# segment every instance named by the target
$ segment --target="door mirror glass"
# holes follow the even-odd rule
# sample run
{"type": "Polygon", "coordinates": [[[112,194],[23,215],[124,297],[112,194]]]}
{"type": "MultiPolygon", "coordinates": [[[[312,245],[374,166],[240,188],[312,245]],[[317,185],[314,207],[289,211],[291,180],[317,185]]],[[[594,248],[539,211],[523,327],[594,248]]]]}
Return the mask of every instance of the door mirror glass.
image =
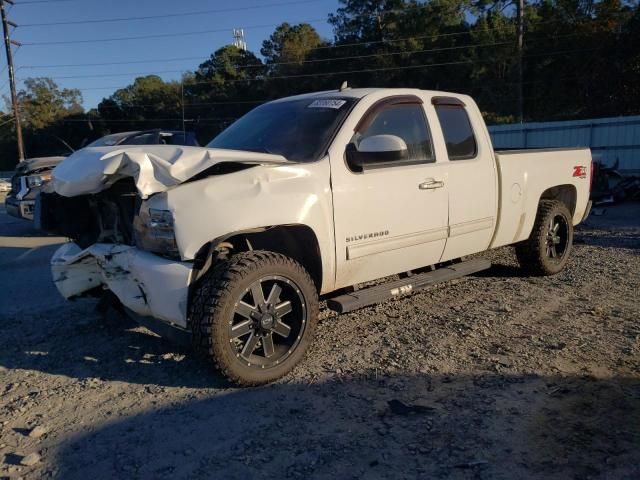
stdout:
{"type": "Polygon", "coordinates": [[[354,143],[350,143],[347,148],[347,160],[350,166],[358,170],[362,170],[369,167],[381,166],[390,162],[396,162],[400,160],[404,160],[408,158],[408,149],[404,140],[398,136],[382,134],[384,135],[374,135],[361,139],[357,147],[354,143]]]}

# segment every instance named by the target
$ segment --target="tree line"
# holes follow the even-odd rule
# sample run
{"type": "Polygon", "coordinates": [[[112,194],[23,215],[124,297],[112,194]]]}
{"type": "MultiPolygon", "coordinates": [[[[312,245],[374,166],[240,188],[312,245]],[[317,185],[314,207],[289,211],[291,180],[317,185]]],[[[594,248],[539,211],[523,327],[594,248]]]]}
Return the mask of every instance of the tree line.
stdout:
{"type": "MultiPolygon", "coordinates": [[[[74,148],[110,132],[156,128],[193,130],[204,144],[237,118],[266,100],[311,91],[337,89],[344,80],[354,87],[406,87],[464,92],[475,98],[489,124],[516,122],[518,111],[518,64],[522,60],[523,120],[542,121],[640,114],[640,6],[637,0],[540,0],[526,3],[524,10],[524,46],[520,53],[517,48],[516,1],[466,0],[340,0],[340,7],[327,18],[333,29],[333,39],[323,39],[311,25],[282,23],[262,44],[259,54],[228,45],[216,50],[193,71],[185,73],[179,81],[164,81],[157,75],[140,76],[128,87],[117,90],[86,112],[82,106],[82,95],[79,89],[60,89],[52,78],[28,78],[17,96],[23,122],[27,156],[52,155],[67,149],[65,143],[74,148]]],[[[15,132],[7,112],[0,127],[0,149],[5,170],[16,163],[15,132]]]]}

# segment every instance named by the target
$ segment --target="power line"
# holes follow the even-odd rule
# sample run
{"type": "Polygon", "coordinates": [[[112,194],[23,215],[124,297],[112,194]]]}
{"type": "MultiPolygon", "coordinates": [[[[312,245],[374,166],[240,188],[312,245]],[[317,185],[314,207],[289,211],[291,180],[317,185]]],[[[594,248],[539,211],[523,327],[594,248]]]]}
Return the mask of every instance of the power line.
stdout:
{"type": "MultiPolygon", "coordinates": [[[[374,68],[370,69],[349,70],[332,72],[323,72],[291,75],[269,76],[254,78],[230,80],[225,81],[228,83],[235,83],[289,79],[341,75],[346,75],[356,73],[369,73],[373,72],[403,70],[447,66],[478,63],[489,63],[494,61],[492,58],[485,60],[468,60],[448,62],[420,64],[403,66],[374,68]]],[[[577,50],[570,50],[524,55],[524,58],[543,56],[551,56],[569,54],[597,50],[595,49],[579,49],[577,50]]],[[[123,86],[106,86],[81,88],[81,90],[116,90],[128,87],[128,84],[123,86]]],[[[206,85],[212,83],[209,81],[188,82],[184,85],[206,85]]]]}
{"type": "MultiPolygon", "coordinates": [[[[161,34],[156,34],[136,36],[103,38],[99,39],[82,39],[59,41],[37,42],[22,42],[26,46],[58,45],[79,44],[98,43],[135,40],[139,40],[150,39],[191,36],[213,33],[228,32],[231,28],[181,32],[161,34]]],[[[280,24],[266,24],[245,26],[243,29],[253,29],[279,26],[280,24]]],[[[313,19],[304,21],[304,23],[315,23],[324,22],[326,19],[313,19]]]]}
{"type": "MultiPolygon", "coordinates": [[[[102,74],[77,75],[65,76],[57,76],[53,78],[58,79],[64,79],[87,78],[92,78],[113,77],[135,75],[133,76],[142,75],[157,75],[169,73],[178,73],[187,71],[183,69],[181,70],[165,70],[149,72],[126,72],[122,73],[102,74]]],[[[29,77],[22,77],[17,80],[24,80],[29,77]]]]}
{"type": "Polygon", "coordinates": [[[175,12],[159,15],[154,15],[130,17],[119,17],[104,19],[95,19],[53,22],[20,24],[20,28],[68,25],[85,24],[111,23],[131,21],[141,21],[145,20],[171,18],[193,16],[206,15],[216,13],[223,13],[277,7],[313,3],[320,2],[324,0],[298,0],[292,1],[262,4],[251,6],[206,10],[187,12],[175,12]]]}
{"type": "MultiPolygon", "coordinates": [[[[261,64],[240,65],[235,67],[236,69],[255,68],[288,65],[295,65],[357,59],[377,57],[382,57],[398,55],[410,55],[422,53],[429,53],[462,49],[469,48],[480,48],[492,46],[512,45],[512,42],[496,42],[485,44],[474,44],[459,46],[435,48],[433,49],[413,50],[396,52],[388,52],[373,54],[315,59],[299,61],[279,62],[275,62],[267,64],[259,63],[261,64]]],[[[170,70],[147,72],[130,72],[107,74],[97,74],[81,75],[59,76],[54,77],[58,79],[91,78],[113,77],[134,75],[150,75],[168,73],[178,73],[186,71],[184,70],[170,70]]],[[[24,80],[24,77],[19,79],[24,80]]]]}
{"type": "MultiPolygon", "coordinates": [[[[493,42],[495,43],[477,44],[472,44],[457,46],[395,52],[388,52],[373,54],[307,60],[296,62],[276,62],[268,64],[260,64],[237,66],[236,69],[241,69],[259,67],[268,67],[284,65],[294,65],[318,63],[330,62],[344,60],[351,60],[367,58],[373,58],[400,55],[411,55],[425,53],[431,53],[471,48],[483,48],[487,47],[511,45],[513,42],[493,42]]],[[[59,76],[53,77],[57,79],[96,78],[126,76],[151,75],[157,75],[167,73],[180,73],[186,70],[165,70],[163,71],[141,72],[129,72],[109,74],[97,74],[81,75],[59,76]]],[[[578,35],[574,33],[555,37],[544,37],[544,41],[550,38],[563,38],[578,35]]],[[[206,84],[210,82],[188,82],[187,85],[200,84],[206,84]]],[[[239,78],[238,82],[247,81],[239,78]]],[[[23,80],[27,77],[23,77],[18,80],[23,80]]]]}
{"type": "Polygon", "coordinates": [[[50,68],[61,68],[84,67],[105,66],[122,65],[146,63],[167,63],[177,61],[198,60],[202,60],[203,56],[193,56],[189,57],[179,57],[166,59],[144,59],[129,61],[107,62],[75,64],[57,64],[35,65],[25,65],[20,68],[27,69],[50,68]]]}
{"type": "MultiPolygon", "coordinates": [[[[92,43],[144,39],[161,38],[178,36],[195,35],[210,33],[227,32],[228,28],[223,29],[209,30],[191,32],[187,32],[160,34],[140,36],[104,38],[100,39],[83,39],[47,42],[37,42],[25,43],[23,44],[32,46],[39,45],[56,45],[80,43],[92,43]]],[[[423,4],[401,9],[388,10],[376,13],[358,15],[361,17],[380,17],[385,15],[400,14],[406,15],[412,10],[427,8],[429,4],[423,4]]],[[[262,28],[278,26],[282,23],[277,24],[257,25],[242,27],[245,29],[262,28]]],[[[325,22],[327,19],[323,19],[299,20],[298,23],[314,23],[325,22]]],[[[461,32],[457,33],[435,35],[440,36],[467,34],[471,32],[461,32]]],[[[360,42],[363,43],[380,43],[378,42],[360,42]]],[[[538,22],[539,25],[547,22],[538,22]]],[[[494,28],[485,30],[491,30],[494,28]]]]}
{"type": "MultiPolygon", "coordinates": [[[[383,67],[368,69],[352,70],[332,72],[326,72],[302,74],[274,76],[267,76],[262,78],[248,79],[226,80],[230,83],[238,83],[252,81],[266,81],[280,79],[286,79],[312,77],[319,76],[345,75],[353,73],[365,73],[383,71],[405,70],[410,69],[435,67],[464,64],[482,63],[493,62],[495,59],[489,59],[485,60],[470,60],[412,65],[389,67],[383,67]]],[[[583,52],[597,50],[595,49],[585,49],[548,52],[537,54],[524,55],[524,58],[532,57],[561,55],[565,54],[583,52]]],[[[187,85],[210,84],[209,81],[187,83],[187,85]]]]}
{"type": "MultiPolygon", "coordinates": [[[[234,101],[226,101],[204,102],[191,102],[183,104],[186,107],[194,106],[217,105],[228,105],[251,104],[259,104],[267,102],[274,99],[262,99],[260,100],[246,101],[242,100],[234,101]]],[[[152,107],[157,107],[159,104],[135,104],[133,105],[102,105],[99,109],[132,109],[152,107]]]]}
{"type": "MultiPolygon", "coordinates": [[[[246,101],[242,100],[232,101],[196,102],[185,103],[184,107],[211,105],[228,105],[251,104],[263,104],[278,98],[272,98],[270,99],[265,99],[246,101]]],[[[73,122],[99,121],[128,122],[165,121],[182,121],[182,118],[140,119],[127,119],[123,118],[109,119],[98,117],[97,118],[79,119],[69,119],[64,121],[73,122]]],[[[121,106],[113,105],[104,105],[99,108],[100,110],[117,108],[127,110],[148,107],[157,107],[157,104],[140,104],[136,105],[125,105],[121,106]]],[[[197,122],[221,120],[233,120],[238,117],[214,117],[210,118],[198,118],[197,122]]],[[[548,83],[548,79],[540,79],[523,82],[525,84],[535,84],[548,83]]],[[[577,78],[581,78],[581,75],[572,75],[570,76],[554,77],[554,80],[561,80],[577,78]]],[[[504,80],[493,80],[504,85],[513,85],[517,83],[504,80]]],[[[11,116],[11,114],[0,113],[0,115],[11,116]]],[[[562,52],[565,53],[574,53],[575,51],[562,52]]],[[[490,87],[479,87],[483,89],[487,89],[490,87]]]]}
{"type": "MultiPolygon", "coordinates": [[[[167,59],[160,59],[152,60],[146,59],[127,61],[72,64],[55,64],[33,65],[24,65],[19,68],[25,69],[48,68],[92,67],[97,66],[105,66],[122,65],[144,63],[156,63],[192,60],[202,60],[202,56],[191,56],[189,57],[178,57],[167,59]]],[[[452,36],[467,35],[475,32],[459,32],[444,34],[415,36],[379,41],[356,42],[314,47],[308,49],[307,51],[311,51],[342,48],[365,45],[372,45],[384,43],[388,43],[392,44],[410,40],[428,39],[433,39],[452,36]]],[[[497,27],[490,29],[485,29],[483,32],[502,29],[505,27],[497,27]]]]}
{"type": "MultiPolygon", "coordinates": [[[[477,31],[470,31],[441,34],[422,35],[376,41],[371,41],[344,43],[335,45],[328,45],[309,48],[307,51],[311,51],[342,48],[356,46],[382,44],[390,44],[402,42],[410,40],[431,39],[464,35],[469,35],[475,33],[480,33],[497,30],[504,30],[508,28],[501,26],[477,31]]],[[[75,64],[55,64],[33,65],[24,65],[20,67],[24,69],[51,68],[87,67],[120,65],[144,63],[155,63],[192,60],[201,60],[203,56],[191,56],[189,57],[178,57],[167,59],[161,59],[153,60],[145,59],[129,61],[109,62],[102,62],[75,64]]],[[[24,44],[27,45],[35,45],[33,44],[24,44]]]]}
{"type": "MultiPolygon", "coordinates": [[[[128,21],[134,21],[163,18],[203,15],[214,13],[222,13],[238,11],[245,11],[257,9],[319,2],[323,0],[293,0],[291,1],[267,4],[262,4],[240,7],[221,9],[195,11],[191,12],[173,12],[161,14],[143,16],[119,17],[100,19],[77,20],[22,24],[21,27],[52,26],[94,23],[108,23],[128,21]]],[[[387,10],[368,14],[362,12],[359,17],[380,17],[385,15],[400,14],[406,14],[413,10],[428,8],[430,6],[426,3],[407,6],[404,8],[387,10]]],[[[33,3],[54,3],[56,2],[36,1],[21,1],[19,5],[25,5],[33,3]]],[[[77,1],[75,0],[57,0],[60,1],[77,1]]]]}
{"type": "Polygon", "coordinates": [[[34,4],[51,4],[58,3],[76,1],[80,1],[78,0],[24,0],[19,3],[20,6],[34,4]]]}
{"type": "MultiPolygon", "coordinates": [[[[509,26],[496,26],[491,28],[474,29],[461,32],[455,32],[439,34],[416,35],[403,38],[368,41],[351,42],[313,47],[306,51],[312,51],[343,48],[366,45],[368,46],[380,44],[392,44],[412,40],[433,39],[466,35],[470,35],[495,31],[509,31],[513,29],[509,26]]],[[[189,56],[187,57],[176,57],[168,59],[161,59],[151,60],[147,58],[138,60],[111,62],[78,63],[70,64],[55,64],[25,65],[19,68],[27,69],[46,68],[62,68],[85,67],[104,66],[121,65],[145,63],[161,63],[177,61],[197,60],[201,60],[203,56],[189,56]]],[[[199,34],[213,32],[227,31],[229,29],[212,31],[190,32],[193,34],[199,34]]],[[[42,45],[51,44],[48,42],[41,42],[37,43],[29,43],[23,45],[42,45]]],[[[556,19],[543,22],[538,22],[537,25],[556,22],[556,19]]],[[[174,34],[166,34],[171,36],[186,35],[180,33],[174,34]]],[[[318,22],[318,20],[311,20],[306,23],[314,22],[318,22]]],[[[571,34],[568,36],[579,35],[577,34],[571,34]]],[[[100,38],[94,41],[102,41],[100,38]]],[[[70,41],[66,43],[74,43],[74,41],[70,41]]],[[[89,40],[86,42],[91,42],[95,40],[89,40]]]]}
{"type": "MultiPolygon", "coordinates": [[[[144,123],[152,121],[157,122],[182,122],[182,118],[162,118],[140,119],[126,119],[120,118],[112,119],[99,117],[97,118],[75,119],[63,119],[57,121],[64,123],[83,123],[91,121],[92,122],[106,122],[129,123],[129,122],[136,123],[144,123]]],[[[227,121],[236,119],[239,117],[212,117],[210,118],[202,118],[194,119],[188,123],[193,123],[201,121],[227,121]]]]}
{"type": "MultiPolygon", "coordinates": [[[[335,61],[392,56],[399,55],[410,55],[424,53],[431,53],[464,49],[471,48],[481,48],[497,46],[512,45],[511,41],[507,42],[499,42],[480,44],[473,44],[427,49],[413,50],[393,52],[386,52],[371,54],[305,60],[299,61],[264,63],[235,66],[236,70],[241,69],[280,66],[331,62],[335,61]]],[[[157,75],[165,73],[180,73],[186,71],[184,70],[170,70],[147,72],[130,72],[110,74],[98,74],[82,75],[60,76],[54,77],[58,79],[91,78],[112,77],[134,75],[157,75]]],[[[578,32],[559,36],[545,36],[543,40],[564,38],[578,36],[578,32]]]]}

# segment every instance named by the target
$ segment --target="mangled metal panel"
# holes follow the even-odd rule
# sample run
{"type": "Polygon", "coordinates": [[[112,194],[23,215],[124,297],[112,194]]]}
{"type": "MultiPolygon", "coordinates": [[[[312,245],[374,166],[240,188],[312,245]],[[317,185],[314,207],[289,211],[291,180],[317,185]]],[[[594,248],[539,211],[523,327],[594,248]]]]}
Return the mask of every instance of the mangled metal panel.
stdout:
{"type": "Polygon", "coordinates": [[[51,261],[54,284],[65,298],[72,298],[97,287],[104,285],[112,291],[126,307],[140,315],[154,317],[186,327],[188,289],[192,268],[192,264],[173,261],[142,251],[130,246],[98,243],[84,250],[73,243],[67,243],[56,251],[51,261]]]}
{"type": "Polygon", "coordinates": [[[85,148],[74,153],[55,168],[52,177],[53,189],[62,196],[70,197],[87,194],[94,194],[104,190],[122,178],[132,177],[142,198],[146,198],[151,194],[164,191],[189,179],[209,168],[220,163],[277,164],[290,163],[283,156],[252,152],[194,147],[159,145],[145,145],[137,147],[126,146],[85,148]]]}

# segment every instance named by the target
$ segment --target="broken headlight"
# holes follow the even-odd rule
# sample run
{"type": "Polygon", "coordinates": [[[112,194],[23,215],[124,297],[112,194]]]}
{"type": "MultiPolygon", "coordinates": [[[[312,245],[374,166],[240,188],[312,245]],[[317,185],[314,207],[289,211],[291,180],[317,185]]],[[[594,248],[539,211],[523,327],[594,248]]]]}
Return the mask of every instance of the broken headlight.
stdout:
{"type": "Polygon", "coordinates": [[[48,175],[30,175],[26,177],[26,183],[28,188],[40,187],[41,186],[50,179],[50,174],[48,175]]]}
{"type": "Polygon", "coordinates": [[[170,211],[150,208],[146,208],[143,206],[134,221],[134,234],[137,247],[143,250],[171,257],[178,257],[179,253],[175,237],[173,216],[170,211]]]}

